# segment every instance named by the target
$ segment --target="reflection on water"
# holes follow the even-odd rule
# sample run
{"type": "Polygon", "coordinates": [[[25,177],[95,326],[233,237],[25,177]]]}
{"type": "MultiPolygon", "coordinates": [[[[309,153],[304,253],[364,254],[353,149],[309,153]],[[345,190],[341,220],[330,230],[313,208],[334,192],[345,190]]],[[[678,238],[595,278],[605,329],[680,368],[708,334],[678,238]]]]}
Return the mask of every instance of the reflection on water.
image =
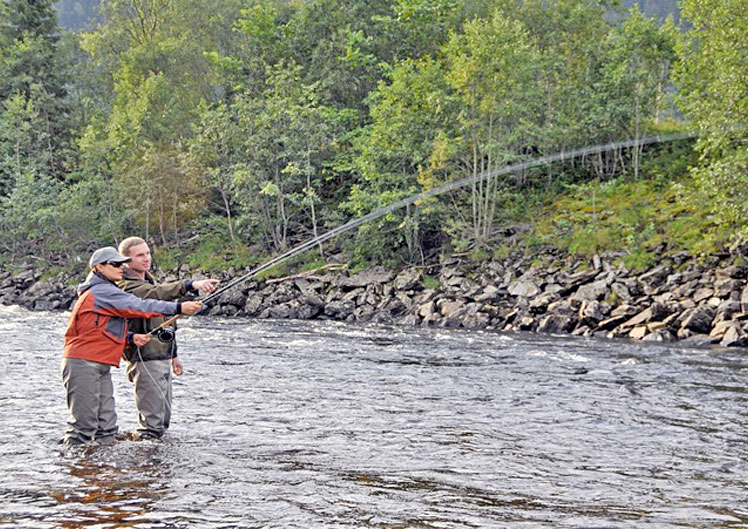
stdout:
{"type": "MultiPolygon", "coordinates": [[[[192,317],[182,325],[180,351],[187,373],[176,381],[173,426],[164,442],[121,440],[111,448],[65,448],[58,444],[67,418],[58,368],[66,314],[29,313],[12,307],[0,310],[0,528],[107,527],[174,528],[325,528],[684,527],[748,528],[748,392],[745,387],[748,357],[740,350],[704,350],[517,334],[352,326],[329,322],[231,321],[192,317]]],[[[135,427],[132,390],[121,369],[112,371],[122,433],[135,427]]]]}
{"type": "Polygon", "coordinates": [[[133,443],[121,443],[118,447],[66,448],[59,453],[59,471],[73,479],[63,488],[52,488],[47,492],[56,503],[56,515],[45,514],[43,521],[51,526],[71,529],[81,527],[135,527],[139,520],[151,520],[158,517],[157,501],[164,497],[171,487],[171,474],[172,454],[160,443],[143,443],[139,446],[132,446],[133,443]]]}

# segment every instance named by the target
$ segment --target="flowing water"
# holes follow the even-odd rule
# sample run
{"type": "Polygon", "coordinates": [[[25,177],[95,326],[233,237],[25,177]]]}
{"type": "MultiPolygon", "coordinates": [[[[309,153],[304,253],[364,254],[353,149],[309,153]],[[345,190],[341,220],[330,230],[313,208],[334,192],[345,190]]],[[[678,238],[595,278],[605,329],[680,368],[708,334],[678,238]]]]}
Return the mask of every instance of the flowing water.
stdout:
{"type": "MultiPolygon", "coordinates": [[[[119,440],[113,447],[66,448],[58,444],[67,420],[59,368],[66,313],[33,313],[3,306],[0,310],[0,527],[5,528],[478,528],[725,528],[748,527],[748,353],[743,350],[705,350],[538,335],[352,325],[327,322],[185,319],[178,334],[186,373],[176,380],[173,424],[164,442],[119,440]]],[[[121,432],[136,425],[131,388],[121,368],[113,371],[121,432]]]]}

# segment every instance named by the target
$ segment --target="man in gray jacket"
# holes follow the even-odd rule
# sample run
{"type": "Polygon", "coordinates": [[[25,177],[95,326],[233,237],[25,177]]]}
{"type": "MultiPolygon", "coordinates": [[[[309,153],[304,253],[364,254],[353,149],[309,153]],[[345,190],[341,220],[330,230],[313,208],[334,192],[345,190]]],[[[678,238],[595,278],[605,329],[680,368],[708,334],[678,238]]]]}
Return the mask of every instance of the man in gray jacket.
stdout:
{"type": "MultiPolygon", "coordinates": [[[[172,372],[176,375],[183,374],[183,366],[177,355],[176,340],[166,341],[155,339],[150,341],[143,347],[130,346],[126,351],[127,369],[128,378],[135,383],[135,401],[138,412],[138,426],[133,439],[157,439],[162,437],[170,425],[172,397],[172,372]]],[[[207,279],[197,281],[181,280],[162,284],[158,284],[150,273],[152,261],[149,245],[140,237],[128,237],[119,244],[119,252],[131,260],[122,280],[117,283],[124,291],[145,299],[155,299],[167,301],[177,300],[190,292],[201,291],[208,293],[214,291],[219,280],[207,279]]],[[[155,317],[150,319],[140,319],[131,321],[130,326],[133,332],[146,334],[160,326],[166,318],[155,317]]]]}

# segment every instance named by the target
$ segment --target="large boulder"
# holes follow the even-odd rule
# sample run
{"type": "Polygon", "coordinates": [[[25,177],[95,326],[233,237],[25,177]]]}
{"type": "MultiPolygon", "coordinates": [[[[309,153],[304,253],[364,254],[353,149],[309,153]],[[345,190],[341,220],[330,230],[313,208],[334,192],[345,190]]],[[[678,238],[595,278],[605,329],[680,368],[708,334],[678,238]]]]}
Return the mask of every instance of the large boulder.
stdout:
{"type": "Polygon", "coordinates": [[[540,289],[537,284],[532,281],[526,280],[518,280],[511,283],[508,288],[508,293],[513,296],[517,297],[532,298],[540,293],[540,289]]]}
{"type": "Polygon", "coordinates": [[[371,285],[386,283],[392,281],[394,274],[393,272],[382,267],[376,266],[358,273],[352,276],[346,277],[342,277],[339,282],[339,286],[344,289],[364,288],[371,285]]]}
{"type": "Polygon", "coordinates": [[[587,300],[601,300],[607,297],[610,292],[607,280],[600,280],[580,286],[571,298],[582,301],[587,300]]]}
{"type": "Polygon", "coordinates": [[[409,268],[399,273],[394,280],[394,288],[398,290],[412,290],[421,286],[421,274],[416,268],[409,268]]]}
{"type": "Polygon", "coordinates": [[[574,327],[576,323],[576,319],[574,314],[570,312],[559,312],[546,315],[540,321],[537,327],[537,332],[550,333],[566,333],[571,331],[574,327]]]}
{"type": "Polygon", "coordinates": [[[681,328],[686,329],[698,334],[708,334],[711,330],[711,325],[716,313],[716,309],[709,305],[700,305],[692,309],[682,323],[681,328]]]}

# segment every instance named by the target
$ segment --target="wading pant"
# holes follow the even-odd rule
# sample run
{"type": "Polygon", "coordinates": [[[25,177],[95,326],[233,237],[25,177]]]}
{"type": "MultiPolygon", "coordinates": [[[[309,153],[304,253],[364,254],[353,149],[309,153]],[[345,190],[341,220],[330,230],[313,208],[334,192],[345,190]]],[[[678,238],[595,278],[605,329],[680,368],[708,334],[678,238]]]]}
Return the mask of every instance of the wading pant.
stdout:
{"type": "Polygon", "coordinates": [[[88,443],[95,440],[100,444],[109,444],[114,441],[114,437],[118,430],[113,389],[109,365],[86,360],[71,358],[63,358],[61,369],[64,387],[66,391],[69,413],[68,424],[63,442],[73,444],[88,443]]]}
{"type": "Polygon", "coordinates": [[[138,424],[136,435],[140,437],[160,437],[164,434],[170,423],[172,396],[171,371],[171,360],[150,360],[142,361],[128,362],[127,371],[128,378],[135,383],[135,402],[138,413],[138,424]]]}

